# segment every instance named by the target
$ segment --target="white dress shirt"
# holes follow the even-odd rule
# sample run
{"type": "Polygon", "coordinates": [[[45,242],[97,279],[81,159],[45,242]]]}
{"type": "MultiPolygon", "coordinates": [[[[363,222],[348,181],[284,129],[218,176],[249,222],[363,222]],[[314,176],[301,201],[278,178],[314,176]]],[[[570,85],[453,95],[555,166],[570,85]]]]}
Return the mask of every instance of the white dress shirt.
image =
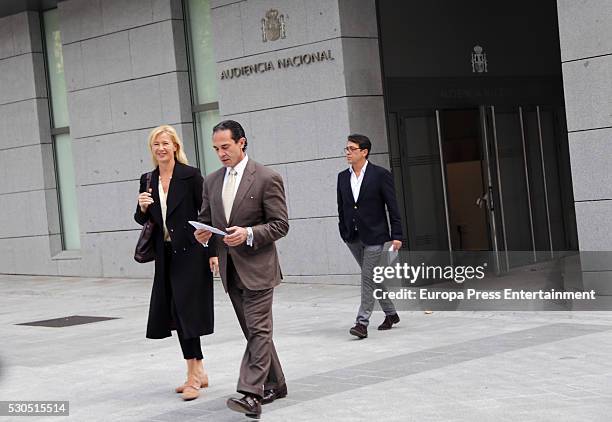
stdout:
{"type": "MultiPolygon", "coordinates": [[[[233,195],[234,199],[239,186],[247,164],[248,160],[248,155],[245,154],[245,157],[233,168],[236,172],[236,181],[233,195]]],[[[225,188],[230,171],[232,168],[227,166],[224,178],[222,190],[225,188]]]]}
{"type": "Polygon", "coordinates": [[[357,201],[359,196],[360,190],[365,174],[368,161],[366,160],[360,172],[359,177],[357,177],[351,165],[349,168],[351,175],[350,180],[352,193],[354,198],[355,204],[357,201]]]}
{"type": "MultiPolygon", "coordinates": [[[[227,167],[224,178],[222,190],[225,186],[227,182],[229,174],[232,169],[236,171],[236,182],[234,186],[234,190],[233,194],[234,200],[247,164],[248,160],[248,155],[245,154],[245,156],[234,168],[227,167]]],[[[248,246],[253,246],[253,232],[251,227],[247,227],[247,240],[246,242],[248,246]]],[[[228,218],[230,216],[225,216],[228,218]]]]}
{"type": "Polygon", "coordinates": [[[163,229],[164,237],[164,241],[170,241],[171,239],[166,225],[167,203],[167,193],[163,189],[162,181],[160,176],[159,179],[158,189],[159,195],[162,215],[163,229]]]}

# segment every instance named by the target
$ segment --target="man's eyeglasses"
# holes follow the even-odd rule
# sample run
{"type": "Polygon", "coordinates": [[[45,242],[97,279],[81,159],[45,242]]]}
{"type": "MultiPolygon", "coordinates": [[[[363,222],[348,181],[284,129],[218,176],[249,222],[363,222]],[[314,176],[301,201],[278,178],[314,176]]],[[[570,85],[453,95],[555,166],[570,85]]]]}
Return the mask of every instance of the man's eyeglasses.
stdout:
{"type": "Polygon", "coordinates": [[[358,150],[362,150],[362,148],[354,147],[346,146],[348,147],[343,148],[343,152],[346,153],[350,153],[354,152],[358,150]]]}

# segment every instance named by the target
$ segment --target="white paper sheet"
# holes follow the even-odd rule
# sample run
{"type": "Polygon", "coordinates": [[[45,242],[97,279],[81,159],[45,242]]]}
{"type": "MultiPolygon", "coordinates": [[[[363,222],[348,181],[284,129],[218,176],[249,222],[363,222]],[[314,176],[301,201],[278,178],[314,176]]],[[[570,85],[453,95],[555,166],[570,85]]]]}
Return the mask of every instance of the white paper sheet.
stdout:
{"type": "Polygon", "coordinates": [[[392,243],[389,249],[388,248],[389,256],[389,265],[394,262],[396,258],[397,258],[399,253],[398,251],[394,251],[393,245],[392,243]]]}
{"type": "Polygon", "coordinates": [[[191,225],[197,229],[204,229],[212,232],[213,233],[224,236],[228,235],[229,234],[225,232],[214,227],[195,221],[188,221],[191,225]]]}

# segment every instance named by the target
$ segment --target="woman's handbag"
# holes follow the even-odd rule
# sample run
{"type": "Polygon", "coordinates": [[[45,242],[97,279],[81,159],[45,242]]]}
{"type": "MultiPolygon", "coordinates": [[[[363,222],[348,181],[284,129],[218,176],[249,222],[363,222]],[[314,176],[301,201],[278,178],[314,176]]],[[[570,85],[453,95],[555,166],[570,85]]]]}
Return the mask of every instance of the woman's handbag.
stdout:
{"type": "MultiPolygon", "coordinates": [[[[155,260],[155,254],[153,238],[153,232],[155,227],[153,222],[150,218],[144,223],[135,249],[134,259],[140,263],[146,263],[155,260]]],[[[148,192],[150,188],[151,177],[152,173],[150,171],[147,175],[147,184],[146,191],[148,192]]]]}

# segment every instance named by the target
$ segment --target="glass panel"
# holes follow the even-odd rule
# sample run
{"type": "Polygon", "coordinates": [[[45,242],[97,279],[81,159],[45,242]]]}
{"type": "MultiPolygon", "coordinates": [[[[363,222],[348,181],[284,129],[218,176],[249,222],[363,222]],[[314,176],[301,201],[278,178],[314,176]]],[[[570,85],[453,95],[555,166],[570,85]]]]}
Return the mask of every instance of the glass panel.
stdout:
{"type": "Polygon", "coordinates": [[[502,224],[499,190],[497,187],[498,183],[496,160],[495,136],[493,116],[491,112],[491,107],[479,106],[481,143],[482,147],[482,159],[483,179],[485,186],[483,196],[480,202],[481,206],[486,207],[489,230],[490,244],[491,251],[490,258],[495,262],[495,272],[505,271],[507,268],[505,257],[501,258],[500,251],[503,247],[502,224]]]}
{"type": "MultiPolygon", "coordinates": [[[[393,175],[396,197],[402,219],[402,225],[403,239],[408,239],[407,231],[408,221],[405,207],[403,205],[405,202],[404,195],[401,160],[401,155],[399,143],[397,140],[399,136],[399,118],[397,113],[389,113],[388,118],[389,125],[388,126],[390,139],[393,139],[397,141],[389,144],[389,148],[391,169],[393,175]]],[[[408,243],[406,242],[404,249],[408,247],[408,243]]]]}
{"type": "Polygon", "coordinates": [[[411,251],[448,251],[448,243],[444,204],[444,196],[439,153],[437,129],[435,116],[402,116],[400,144],[405,201],[404,206],[406,210],[408,225],[407,229],[409,246],[411,251]]]}
{"type": "Polygon", "coordinates": [[[209,174],[217,169],[221,168],[221,164],[217,156],[212,147],[212,143],[211,139],[212,135],[212,129],[220,120],[218,110],[212,110],[195,114],[196,119],[198,146],[198,156],[201,169],[204,174],[209,174]]]}
{"type": "Polygon", "coordinates": [[[572,183],[568,141],[567,126],[565,119],[565,111],[564,107],[555,107],[551,109],[554,117],[555,125],[555,135],[557,150],[557,157],[556,161],[558,173],[558,181],[562,207],[562,213],[565,237],[565,243],[562,247],[562,250],[578,250],[578,245],[577,234],[572,183]]]}
{"type": "MultiPolygon", "coordinates": [[[[523,156],[522,134],[519,109],[505,110],[495,107],[495,117],[500,176],[498,183],[503,202],[506,241],[507,251],[533,251],[532,243],[529,210],[529,203],[527,195],[526,178],[523,156]]],[[[510,266],[524,265],[532,262],[532,256],[529,252],[525,254],[509,254],[510,266]]]]}
{"type": "Polygon", "coordinates": [[[564,216],[564,209],[563,205],[558,164],[558,144],[561,140],[554,129],[557,125],[553,112],[549,110],[541,110],[540,119],[542,132],[543,150],[547,188],[553,250],[558,251],[567,249],[566,242],[564,216]]]}
{"type": "MultiPolygon", "coordinates": [[[[80,241],[76,194],[76,183],[72,150],[72,140],[69,134],[63,134],[54,137],[55,163],[60,212],[62,225],[61,229],[62,233],[63,249],[68,250],[80,249],[80,241]]],[[[66,85],[65,80],[61,38],[59,27],[59,18],[57,8],[43,12],[44,31],[48,72],[49,94],[53,119],[52,126],[56,128],[69,126],[66,85]]]]}
{"type": "Polygon", "coordinates": [[[76,184],[72,151],[72,140],[69,134],[63,134],[55,137],[54,141],[58,182],[62,227],[62,231],[64,243],[64,249],[68,250],[73,249],[80,249],[80,241],[77,209],[76,184]]]}
{"type": "Polygon", "coordinates": [[[59,28],[59,18],[57,9],[53,9],[43,13],[45,35],[46,51],[51,102],[53,113],[53,127],[62,127],[69,126],[67,99],[67,93],[65,81],[61,39],[59,28]]]}
{"type": "Polygon", "coordinates": [[[218,100],[217,89],[217,74],[216,65],[213,52],[212,29],[209,0],[187,0],[191,48],[192,79],[194,100],[194,104],[204,104],[214,102],[218,100]]]}
{"type": "Polygon", "coordinates": [[[532,200],[532,204],[534,231],[537,255],[537,260],[546,260],[550,258],[550,249],[548,217],[547,214],[545,189],[540,148],[538,117],[535,108],[530,108],[525,114],[526,137],[528,154],[528,163],[530,178],[530,185],[532,200]]]}
{"type": "Polygon", "coordinates": [[[465,110],[447,110],[442,113],[442,127],[444,156],[446,173],[452,245],[453,250],[458,251],[477,250],[489,250],[489,240],[486,216],[486,208],[478,206],[477,199],[483,195],[484,187],[482,175],[479,124],[479,114],[478,109],[467,109],[465,110]]]}

